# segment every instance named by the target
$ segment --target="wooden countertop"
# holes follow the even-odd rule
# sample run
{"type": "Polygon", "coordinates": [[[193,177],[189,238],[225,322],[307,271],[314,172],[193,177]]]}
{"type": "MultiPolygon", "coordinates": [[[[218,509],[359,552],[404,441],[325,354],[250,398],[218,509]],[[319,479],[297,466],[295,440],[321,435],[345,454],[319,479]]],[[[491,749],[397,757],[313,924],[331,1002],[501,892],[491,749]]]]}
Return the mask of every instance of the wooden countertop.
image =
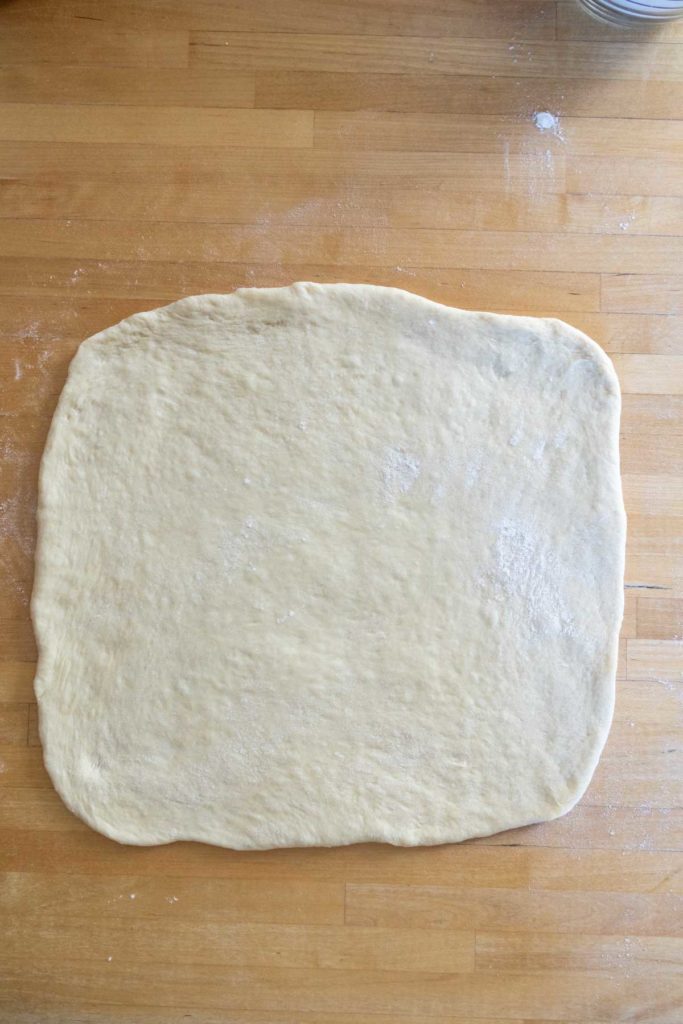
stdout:
{"type": "Polygon", "coordinates": [[[527,1022],[680,1024],[683,1019],[681,697],[683,672],[683,131],[683,21],[655,31],[614,31],[589,20],[568,0],[7,0],[0,8],[0,356],[2,417],[0,658],[0,1019],[15,1024],[220,1024],[455,1024],[527,1022]],[[623,387],[623,478],[629,521],[626,603],[615,723],[596,777],[581,804],[562,820],[457,846],[409,850],[375,847],[240,854],[190,843],[146,849],[120,847],[89,830],[65,810],[43,771],[32,685],[35,650],[29,619],[37,468],[49,421],[71,357],[82,338],[132,313],[193,293],[296,281],[365,281],[396,285],[462,307],[560,316],[594,336],[614,359],[623,387]]]}

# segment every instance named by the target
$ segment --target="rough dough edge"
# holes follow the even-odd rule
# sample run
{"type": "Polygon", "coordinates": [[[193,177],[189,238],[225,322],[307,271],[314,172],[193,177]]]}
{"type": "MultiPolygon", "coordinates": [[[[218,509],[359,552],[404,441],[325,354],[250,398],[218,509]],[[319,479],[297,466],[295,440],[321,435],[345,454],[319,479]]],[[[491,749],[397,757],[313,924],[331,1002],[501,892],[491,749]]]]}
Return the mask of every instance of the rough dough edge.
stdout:
{"type": "MultiPolygon", "coordinates": [[[[383,294],[395,294],[419,307],[479,319],[538,327],[543,324],[579,344],[586,354],[600,369],[607,389],[616,399],[612,421],[612,439],[616,441],[613,460],[620,500],[619,543],[620,556],[618,578],[621,582],[615,597],[618,623],[622,622],[624,605],[623,583],[625,563],[626,517],[620,480],[619,432],[621,409],[621,389],[612,361],[598,344],[586,334],[560,319],[466,310],[440,303],[404,289],[368,284],[300,282],[288,286],[261,288],[244,286],[229,293],[204,293],[185,297],[163,306],[131,315],[83,340],[72,358],[64,385],[55,408],[40,464],[36,515],[37,535],[34,563],[34,577],[30,609],[38,653],[34,683],[35,694],[40,706],[42,664],[47,658],[47,643],[41,635],[38,610],[42,586],[41,555],[43,540],[44,466],[53,444],[60,410],[73,379],[72,371],[84,346],[105,341],[112,330],[123,324],[145,323],[153,315],[179,313],[200,308],[207,299],[249,304],[254,298],[276,300],[285,296],[295,297],[320,292],[383,294]]],[[[378,843],[404,847],[449,845],[558,819],[573,809],[588,789],[606,742],[611,727],[615,705],[619,636],[619,630],[615,630],[605,675],[612,681],[606,713],[596,732],[593,756],[578,780],[574,792],[556,813],[542,819],[509,821],[503,827],[454,840],[422,839],[418,842],[402,841],[386,834],[370,833],[342,843],[299,842],[294,848],[321,847],[378,843]]],[[[234,845],[209,834],[165,834],[143,841],[94,817],[84,806],[77,806],[62,779],[58,766],[51,763],[49,746],[39,706],[38,727],[46,770],[59,796],[70,811],[94,830],[121,844],[144,847],[191,841],[241,851],[289,848],[285,847],[265,847],[255,844],[234,845]]]]}

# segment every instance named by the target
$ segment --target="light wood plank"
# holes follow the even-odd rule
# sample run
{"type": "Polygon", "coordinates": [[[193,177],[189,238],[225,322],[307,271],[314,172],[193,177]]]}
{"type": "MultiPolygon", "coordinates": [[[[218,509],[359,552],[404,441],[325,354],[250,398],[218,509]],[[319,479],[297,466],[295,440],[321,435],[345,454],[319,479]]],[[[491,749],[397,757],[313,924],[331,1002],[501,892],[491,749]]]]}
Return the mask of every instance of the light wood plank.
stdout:
{"type": "MultiPolygon", "coordinates": [[[[47,860],[55,871],[89,874],[194,877],[316,881],[325,882],[370,881],[454,883],[466,887],[526,888],[529,883],[529,850],[520,848],[500,848],[482,849],[467,845],[404,849],[381,845],[357,845],[329,850],[312,848],[251,852],[232,851],[190,843],[177,843],[148,850],[116,844],[95,833],[17,830],[3,832],[0,844],[0,870],[40,873],[47,860]]],[[[663,861],[641,877],[661,881],[668,868],[668,861],[663,861]]]]}
{"type": "Polygon", "coordinates": [[[518,933],[556,930],[569,933],[604,934],[680,935],[683,930],[683,897],[668,895],[647,895],[546,892],[525,892],[504,890],[461,890],[444,887],[412,886],[348,885],[346,893],[346,919],[349,924],[362,926],[464,929],[508,931],[518,933]]]}
{"type": "Polygon", "coordinates": [[[33,680],[35,672],[35,664],[30,662],[6,661],[0,661],[0,703],[11,702],[28,703],[34,699],[33,690],[33,680]]]}
{"type": "MultiPolygon", "coordinates": [[[[621,744],[621,750],[627,753],[632,750],[635,754],[636,745],[643,740],[659,744],[659,749],[669,746],[667,738],[677,731],[681,715],[681,698],[683,694],[683,681],[650,679],[629,680],[623,679],[617,682],[616,692],[615,727],[614,741],[621,744]],[[638,738],[631,739],[629,734],[634,730],[638,738]]],[[[677,742],[672,745],[677,748],[677,742]]]]}
{"type": "MultiPolygon", "coordinates": [[[[396,1014],[372,1014],[371,1022],[365,1013],[325,1013],[302,1011],[293,1012],[270,1010],[265,1013],[259,1010],[230,1010],[230,1024],[396,1024],[396,1014]]],[[[96,1008],[89,1007],[79,1011],[79,1024],[131,1024],[130,1007],[98,1000],[96,1008]]],[[[171,1007],[144,1005],[145,1024],[185,1024],[197,1014],[196,1007],[175,1005],[171,1007]]],[[[9,1024],[64,1024],[63,1011],[54,1006],[50,1007],[41,1002],[39,1011],[18,1010],[9,1024]]],[[[400,1024],[478,1024],[477,1018],[456,1016],[400,1014],[400,1024]]],[[[226,1024],[225,1015],[221,1010],[201,1009],[201,1024],[226,1024]]],[[[566,1020],[544,1021],[534,1018],[534,1024],[576,1024],[566,1020]]],[[[486,1024],[513,1024],[511,1019],[487,1018],[486,1024]]],[[[603,1024],[593,1020],[590,1024],[603,1024]]]]}
{"type": "Polygon", "coordinates": [[[505,270],[510,264],[527,271],[581,272],[589,258],[596,268],[607,271],[619,265],[625,272],[646,260],[665,273],[683,260],[683,239],[669,239],[664,247],[658,238],[647,236],[603,236],[598,257],[591,237],[580,234],[557,235],[552,233],[438,230],[411,231],[387,228],[368,230],[350,228],[328,233],[297,226],[265,228],[261,225],[203,225],[201,231],[189,225],[156,222],[142,227],[135,222],[91,222],[56,220],[6,220],[0,242],[0,256],[9,258],[44,257],[48,251],[54,259],[123,260],[129,258],[132,250],[140,261],[177,259],[182,261],[303,263],[309,261],[322,265],[380,267],[393,266],[437,268],[454,264],[473,270],[505,270]]]}
{"type": "Polygon", "coordinates": [[[151,146],[172,141],[175,146],[221,145],[234,147],[307,148],[313,143],[313,114],[308,111],[279,111],[184,107],[84,105],[57,106],[46,104],[0,104],[0,139],[12,141],[32,141],[87,142],[95,144],[137,143],[151,146]]]}
{"type": "MultiPolygon", "coordinates": [[[[331,850],[300,849],[245,853],[181,842],[148,850],[114,843],[93,832],[14,830],[0,833],[0,870],[42,873],[46,861],[55,872],[118,876],[125,875],[146,876],[269,879],[297,879],[302,881],[455,885],[459,887],[528,889],[570,891],[683,892],[683,853],[620,848],[610,839],[613,849],[570,848],[465,845],[411,849],[361,845],[331,850]]],[[[608,835],[609,811],[593,808],[591,812],[597,836],[608,835]]],[[[620,816],[631,813],[621,809],[620,816]]]]}
{"type": "Polygon", "coordinates": [[[657,597],[653,599],[638,599],[637,610],[637,635],[639,639],[652,640],[671,640],[678,641],[683,640],[683,600],[657,597]]]}
{"type": "Polygon", "coordinates": [[[15,788],[27,787],[44,788],[50,787],[51,783],[43,764],[42,750],[35,748],[31,748],[25,745],[4,745],[0,746],[0,788],[10,787],[15,788]]]}
{"type": "Polygon", "coordinates": [[[564,849],[546,849],[540,848],[528,851],[531,855],[530,868],[531,887],[537,890],[599,892],[683,893],[683,856],[682,852],[660,853],[639,850],[574,850],[570,848],[564,849]]]}
{"type": "MultiPolygon", "coordinates": [[[[623,473],[636,474],[659,473],[669,475],[683,475],[683,444],[679,435],[658,433],[637,436],[633,434],[622,435],[621,450],[621,465],[623,473]]],[[[624,376],[622,367],[618,367],[622,381],[622,388],[626,391],[625,379],[629,381],[629,370],[624,376]]],[[[647,386],[647,379],[644,373],[638,380],[637,386],[647,386]]],[[[664,359],[667,357],[635,357],[646,359],[664,359]]],[[[618,355],[617,359],[630,358],[618,355]]],[[[631,374],[630,380],[632,385],[634,379],[631,374]]]]}
{"type": "Polygon", "coordinates": [[[671,476],[643,475],[629,475],[622,476],[626,508],[629,514],[650,515],[683,515],[683,481],[671,476]]]}
{"type": "MultiPolygon", "coordinates": [[[[466,268],[411,268],[395,265],[390,267],[330,266],[296,264],[144,261],[11,259],[0,259],[0,293],[16,296],[38,295],[38,310],[43,297],[73,295],[74,308],[95,298],[128,300],[139,295],[139,309],[157,307],[161,300],[171,301],[183,295],[227,291],[240,287],[287,285],[298,280],[325,281],[332,279],[397,286],[447,304],[490,310],[497,302],[501,311],[537,314],[546,311],[548,302],[555,299],[568,308],[567,318],[573,313],[572,307],[584,308],[596,302],[596,277],[592,275],[513,271],[480,273],[466,268]]],[[[57,324],[41,316],[18,325],[14,330],[28,332],[21,364],[37,359],[43,338],[53,336],[56,330],[65,330],[70,341],[81,340],[84,335],[68,324],[68,311],[57,324]]],[[[65,364],[64,346],[50,346],[44,359],[65,364]]],[[[6,372],[14,373],[14,354],[4,356],[6,372]]],[[[101,327],[109,324],[105,303],[101,327]]],[[[13,390],[21,392],[21,380],[13,385],[13,390]]],[[[49,379],[44,382],[46,390],[52,386],[49,379]]]]}
{"type": "Polygon", "coordinates": [[[210,69],[87,66],[37,63],[0,67],[0,103],[31,104],[111,104],[137,106],[144,100],[144,106],[181,107],[254,107],[255,83],[254,74],[210,69]]]}
{"type": "Polygon", "coordinates": [[[326,193],[369,185],[418,191],[445,188],[459,192],[518,192],[535,195],[564,192],[564,160],[558,155],[549,165],[546,160],[529,162],[524,155],[511,153],[509,159],[491,160],[490,154],[450,153],[365,153],[352,151],[334,152],[310,149],[231,148],[223,146],[179,147],[171,145],[142,146],[83,143],[7,142],[2,148],[1,165],[4,177],[31,180],[55,177],[62,184],[69,182],[117,182],[131,188],[132,184],[191,184],[192,188],[208,185],[234,188],[238,185],[260,185],[266,196],[272,184],[309,189],[315,196],[320,188],[326,193]]]}
{"type": "Polygon", "coordinates": [[[674,681],[683,679],[683,640],[648,640],[634,639],[627,642],[627,670],[629,679],[670,679],[674,681]]]}
{"type": "Polygon", "coordinates": [[[238,880],[123,876],[116,878],[101,878],[68,874],[40,875],[8,872],[3,876],[0,891],[0,907],[9,914],[14,914],[29,903],[39,908],[45,919],[97,914],[123,921],[130,929],[139,920],[174,920],[176,928],[183,921],[222,924],[248,922],[270,924],[343,924],[344,904],[344,888],[340,883],[279,881],[274,882],[238,880]]]}
{"type": "Polygon", "coordinates": [[[647,315],[631,313],[602,313],[572,314],[572,323],[597,340],[608,353],[671,354],[680,354],[680,340],[683,329],[683,318],[671,315],[647,315]]]}
{"type": "Polygon", "coordinates": [[[318,111],[315,115],[314,146],[323,149],[353,148],[363,150],[501,152],[507,147],[509,152],[522,152],[528,155],[535,149],[552,152],[566,146],[573,156],[640,156],[644,151],[653,156],[661,152],[668,157],[683,155],[683,132],[678,121],[638,119],[638,133],[630,131],[631,121],[619,118],[580,118],[558,117],[556,130],[540,131],[531,112],[527,117],[461,114],[456,120],[451,114],[429,113],[392,113],[360,111],[354,112],[318,111]]]}
{"type": "Polygon", "coordinates": [[[625,594],[623,620],[620,634],[622,638],[629,638],[637,636],[637,598],[635,594],[627,591],[625,594]]]}
{"type": "Polygon", "coordinates": [[[69,918],[68,924],[45,913],[12,921],[5,934],[5,953],[30,960],[55,961],[62,957],[64,944],[68,945],[70,955],[86,962],[109,962],[110,957],[117,962],[182,964],[188,963],[235,967],[265,967],[458,973],[471,971],[474,966],[474,935],[468,931],[444,933],[422,929],[386,929],[310,924],[301,925],[233,924],[214,920],[184,920],[179,905],[182,897],[174,892],[174,879],[169,879],[165,887],[170,892],[155,918],[136,918],[133,928],[130,921],[111,914],[107,909],[94,923],[91,916],[69,918]]]}
{"type": "Polygon", "coordinates": [[[683,355],[667,356],[655,356],[632,354],[617,354],[613,359],[624,393],[639,394],[683,395],[683,355]]]}
{"type": "Polygon", "coordinates": [[[424,72],[482,76],[492,75],[516,78],[523,72],[524,76],[545,78],[556,75],[569,78],[643,79],[675,82],[683,80],[683,61],[679,47],[674,44],[652,44],[645,49],[636,43],[544,42],[427,37],[374,36],[259,32],[242,33],[192,31],[190,35],[190,66],[223,66],[233,70],[296,70],[371,73],[424,72]]]}
{"type": "Polygon", "coordinates": [[[567,815],[548,823],[513,830],[476,841],[472,844],[492,846],[519,843],[526,846],[618,851],[625,850],[680,851],[683,846],[683,812],[678,808],[654,808],[645,804],[639,807],[593,806],[581,802],[567,815]]]}
{"type": "Polygon", "coordinates": [[[447,228],[482,230],[524,230],[591,233],[599,223],[601,234],[638,234],[673,235],[683,231],[683,200],[667,197],[599,197],[575,195],[464,192],[446,187],[421,191],[405,188],[386,188],[381,184],[350,188],[326,181],[317,182],[313,199],[310,187],[275,180],[267,184],[243,182],[205,183],[189,191],[183,184],[139,184],[124,197],[120,182],[18,180],[7,182],[0,193],[0,217],[72,218],[77,219],[201,222],[220,222],[232,224],[258,224],[263,228],[281,225],[310,225],[320,228],[364,227],[447,228]]]}
{"type": "Polygon", "coordinates": [[[609,274],[602,277],[601,308],[605,311],[655,313],[659,310],[664,310],[669,314],[677,314],[683,312],[683,287],[679,276],[671,275],[631,274],[627,273],[623,275],[609,274]]]}
{"type": "Polygon", "coordinates": [[[549,934],[526,936],[495,932],[477,932],[476,955],[477,971],[488,972],[553,973],[559,971],[614,972],[621,974],[627,971],[642,969],[653,976],[653,985],[658,974],[663,973],[668,975],[683,973],[683,940],[669,937],[566,935],[549,934]]]}
{"type": "Polygon", "coordinates": [[[588,89],[584,80],[558,77],[538,78],[524,77],[522,66],[517,77],[422,73],[355,73],[320,71],[256,71],[256,106],[270,108],[355,111],[360,110],[487,115],[508,115],[530,117],[536,112],[546,110],[571,117],[623,117],[627,111],[636,111],[641,118],[678,118],[683,107],[683,90],[678,83],[648,80],[593,79],[588,89]]]}
{"type": "Polygon", "coordinates": [[[9,702],[0,703],[0,745],[26,746],[27,742],[28,718],[28,707],[27,703],[9,702]]]}
{"type": "Polygon", "coordinates": [[[642,438],[646,435],[664,435],[673,439],[683,434],[683,396],[677,396],[653,394],[627,394],[622,397],[622,413],[620,429],[622,434],[642,438]]]}
{"type": "Polygon", "coordinates": [[[124,28],[99,24],[95,21],[74,20],[65,24],[59,23],[46,24],[42,22],[30,24],[6,21],[0,39],[0,61],[4,66],[44,63],[80,65],[134,67],[185,68],[188,60],[188,32],[158,28],[132,31],[124,28]]]}
{"type": "Polygon", "coordinates": [[[39,718],[37,706],[35,702],[31,702],[28,706],[28,747],[39,747],[41,744],[39,729],[39,718]]]}
{"type": "MultiPolygon", "coordinates": [[[[664,723],[650,724],[645,717],[624,717],[627,707],[620,707],[595,774],[584,799],[587,806],[639,806],[645,804],[651,807],[667,808],[683,804],[683,749],[678,738],[682,718],[679,704],[664,723]]],[[[640,710],[638,702],[632,702],[630,706],[640,710]]]]}
{"type": "Polygon", "coordinates": [[[267,968],[225,968],[220,972],[207,965],[137,965],[122,963],[87,964],[79,960],[34,964],[28,980],[22,959],[8,959],[1,969],[6,999],[36,1007],[53,1006],[66,997],[76,999],[79,1004],[117,1002],[124,990],[128,1007],[187,1005],[190,992],[193,1006],[200,1009],[245,1010],[271,1011],[365,1014],[364,1022],[377,1014],[449,1016],[455,1005],[460,1016],[479,1018],[540,1019],[595,1024],[595,1006],[600,1005],[603,1018],[613,1024],[640,1018],[651,1024],[678,1024],[680,978],[670,973],[659,976],[660,990],[645,984],[638,974],[618,976],[591,972],[559,972],[540,975],[500,973],[494,981],[485,973],[447,974],[267,968]]]}
{"type": "MultiPolygon", "coordinates": [[[[152,29],[161,21],[165,27],[180,29],[217,29],[248,33],[261,31],[278,32],[306,32],[344,34],[350,32],[371,35],[388,33],[410,36],[441,34],[448,36],[506,38],[513,35],[536,39],[553,39],[555,35],[555,6],[541,0],[489,0],[485,9],[472,0],[449,0],[447,6],[437,0],[398,0],[389,4],[384,0],[364,0],[360,3],[331,3],[326,0],[290,0],[285,7],[276,0],[263,0],[258,6],[247,3],[226,4],[219,0],[166,0],[151,7],[129,0],[120,0],[114,5],[103,5],[97,0],[73,0],[68,6],[68,14],[77,18],[97,17],[107,23],[121,24],[139,29],[152,29]]],[[[34,0],[30,9],[17,10],[17,20],[55,19],[55,5],[34,0]]]]}
{"type": "Polygon", "coordinates": [[[575,159],[569,154],[566,162],[567,188],[568,192],[616,195],[680,195],[683,172],[683,161],[675,157],[653,159],[648,156],[612,158],[608,156],[580,157],[575,159]]]}
{"type": "Polygon", "coordinates": [[[32,629],[27,614],[22,620],[0,618],[0,640],[2,644],[2,651],[5,658],[15,660],[35,660],[37,656],[37,651],[32,629]]]}

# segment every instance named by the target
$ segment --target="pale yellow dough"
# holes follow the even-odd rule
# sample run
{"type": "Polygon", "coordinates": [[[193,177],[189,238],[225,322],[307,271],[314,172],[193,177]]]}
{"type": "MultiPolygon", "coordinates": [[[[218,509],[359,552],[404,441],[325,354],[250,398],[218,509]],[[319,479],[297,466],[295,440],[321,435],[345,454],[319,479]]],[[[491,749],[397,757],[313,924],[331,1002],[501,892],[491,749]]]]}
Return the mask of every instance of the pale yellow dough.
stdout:
{"type": "Polygon", "coordinates": [[[610,725],[622,597],[624,519],[618,464],[619,389],[610,361],[590,339],[559,321],[457,311],[395,289],[366,286],[298,284],[288,288],[194,297],[129,319],[85,341],[73,362],[53,423],[41,468],[38,547],[33,613],[41,655],[36,683],[46,764],[64,802],[94,828],[124,843],[151,844],[189,838],[237,848],[381,841],[405,845],[451,842],[557,816],[571,808],[588,785],[610,725]]]}

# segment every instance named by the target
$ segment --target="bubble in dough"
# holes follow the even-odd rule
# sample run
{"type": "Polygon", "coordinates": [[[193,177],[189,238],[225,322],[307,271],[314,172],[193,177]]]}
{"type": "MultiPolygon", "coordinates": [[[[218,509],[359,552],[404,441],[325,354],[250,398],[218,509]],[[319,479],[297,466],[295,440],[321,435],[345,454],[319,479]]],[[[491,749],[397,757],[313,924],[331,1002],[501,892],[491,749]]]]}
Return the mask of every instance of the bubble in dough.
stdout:
{"type": "Polygon", "coordinates": [[[36,580],[32,608],[40,652],[36,686],[47,769],[67,806],[98,831],[124,843],[149,844],[191,839],[242,849],[380,841],[404,845],[452,842],[555,817],[569,811],[589,783],[610,725],[622,597],[624,522],[618,459],[619,388],[611,363],[594,342],[560,321],[459,311],[393,288],[307,284],[194,297],[128,319],[81,344],[55,414],[41,468],[36,580]]]}

